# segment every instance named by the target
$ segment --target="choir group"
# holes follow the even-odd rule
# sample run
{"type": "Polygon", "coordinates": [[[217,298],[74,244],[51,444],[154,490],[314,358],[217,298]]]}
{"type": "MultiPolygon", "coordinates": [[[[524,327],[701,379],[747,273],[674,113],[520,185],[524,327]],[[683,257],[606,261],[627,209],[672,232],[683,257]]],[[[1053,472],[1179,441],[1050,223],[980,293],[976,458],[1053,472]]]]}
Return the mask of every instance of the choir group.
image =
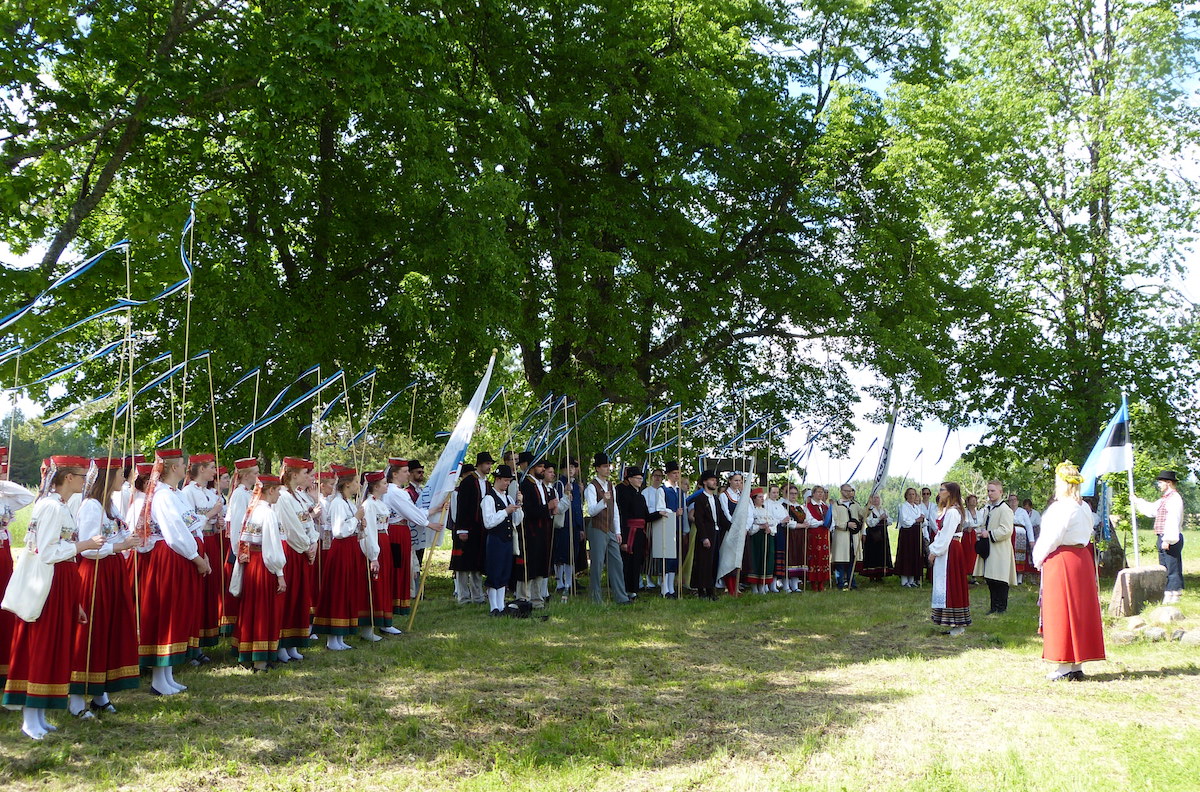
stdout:
{"type": "Polygon", "coordinates": [[[1009,587],[1041,568],[1044,657],[1058,664],[1051,678],[1081,679],[1081,663],[1105,658],[1088,507],[1078,499],[1079,472],[1068,463],[1058,466],[1056,499],[1033,530],[1032,509],[1011,508],[999,481],[989,482],[983,508],[949,481],[935,494],[909,489],[899,511],[897,551],[893,565],[888,536],[889,516],[875,495],[863,506],[847,484],[832,503],[823,486],[746,488],[746,476],[704,471],[693,491],[675,462],[649,472],[627,466],[613,482],[613,464],[597,453],[585,481],[574,458],[563,469],[525,452],[498,465],[486,451],[462,467],[460,481],[443,508],[418,507],[423,468],[414,460],[391,458],[384,470],[364,472],[338,465],[317,473],[311,460],[284,457],[279,476],[261,474],[257,458],[237,459],[230,477],[211,455],[162,450],[150,465],[140,457],[105,459],[57,456],[45,461],[43,484],[28,523],[25,546],[14,567],[5,528],[15,512],[35,499],[25,488],[0,480],[0,679],[5,707],[24,711],[23,732],[37,740],[54,730],[44,711],[65,708],[79,719],[116,711],[109,694],[135,687],[148,669],[151,694],[169,696],[186,690],[173,675],[178,665],[207,663],[221,636],[229,636],[238,661],[255,673],[304,658],[301,651],[323,637],[328,651],[352,650],[348,635],[372,641],[402,633],[396,622],[412,608],[425,547],[443,526],[451,533],[455,597],[460,604],[485,604],[492,615],[545,607],[553,594],[567,600],[586,569],[590,600],[601,602],[604,571],[613,602],[627,605],[648,589],[673,599],[686,589],[704,598],[857,588],[859,580],[898,575],[906,588],[932,583],[932,621],[954,636],[971,624],[969,586],[981,578],[989,585],[992,614],[1006,611],[1009,587]]]}

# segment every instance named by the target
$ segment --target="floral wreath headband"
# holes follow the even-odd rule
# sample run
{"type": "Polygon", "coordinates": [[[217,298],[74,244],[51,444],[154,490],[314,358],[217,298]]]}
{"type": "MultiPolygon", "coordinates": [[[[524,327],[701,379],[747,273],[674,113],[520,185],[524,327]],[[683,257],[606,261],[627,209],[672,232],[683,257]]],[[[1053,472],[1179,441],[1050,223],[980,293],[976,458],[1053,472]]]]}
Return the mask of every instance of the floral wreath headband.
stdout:
{"type": "Polygon", "coordinates": [[[1068,484],[1076,486],[1081,485],[1084,481],[1077,468],[1071,461],[1064,461],[1056,466],[1055,472],[1056,477],[1068,484]]]}

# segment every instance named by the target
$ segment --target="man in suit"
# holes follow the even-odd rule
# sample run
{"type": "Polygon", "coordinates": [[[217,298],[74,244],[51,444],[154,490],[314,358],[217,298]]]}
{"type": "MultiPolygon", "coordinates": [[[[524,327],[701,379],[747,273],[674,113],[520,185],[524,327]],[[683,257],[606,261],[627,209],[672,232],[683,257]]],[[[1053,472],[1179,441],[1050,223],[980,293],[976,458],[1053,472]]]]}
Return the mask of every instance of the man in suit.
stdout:
{"type": "Polygon", "coordinates": [[[986,536],[989,540],[987,558],[977,557],[974,575],[984,577],[989,588],[990,608],[987,615],[1003,613],[1007,610],[1009,588],[1017,583],[1015,562],[1011,537],[1014,529],[1014,513],[1005,501],[1003,485],[999,480],[990,480],[987,485],[988,503],[984,510],[983,525],[977,532],[977,536],[986,536]]]}

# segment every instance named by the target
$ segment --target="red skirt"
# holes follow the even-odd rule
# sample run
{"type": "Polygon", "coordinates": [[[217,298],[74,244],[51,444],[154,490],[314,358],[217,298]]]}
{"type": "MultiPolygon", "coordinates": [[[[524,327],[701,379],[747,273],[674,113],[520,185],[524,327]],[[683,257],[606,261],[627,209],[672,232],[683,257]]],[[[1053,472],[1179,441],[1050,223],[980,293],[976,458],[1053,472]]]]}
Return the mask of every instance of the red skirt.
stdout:
{"type": "Polygon", "coordinates": [[[380,573],[372,580],[363,579],[363,589],[362,602],[364,607],[359,616],[359,627],[390,627],[393,623],[393,617],[395,582],[394,566],[391,543],[388,534],[379,534],[380,551],[378,560],[380,573]],[[368,581],[370,585],[370,591],[368,596],[367,589],[368,581]],[[372,614],[368,618],[368,610],[372,614]]]}
{"type": "Polygon", "coordinates": [[[830,580],[830,561],[829,530],[823,527],[806,529],[807,575],[807,584],[815,591],[823,591],[830,580]]]}
{"type": "Polygon", "coordinates": [[[204,648],[216,647],[219,639],[220,618],[223,601],[223,592],[227,589],[228,579],[225,575],[223,552],[226,544],[224,534],[220,532],[204,535],[202,542],[203,550],[211,566],[211,573],[201,579],[201,592],[199,638],[199,647],[204,648]]]}
{"type": "Polygon", "coordinates": [[[388,534],[392,542],[391,550],[394,568],[393,615],[408,615],[411,605],[413,568],[412,561],[412,539],[409,525],[388,525],[388,534]]]}
{"type": "Polygon", "coordinates": [[[962,550],[964,561],[964,566],[969,580],[973,572],[977,558],[977,554],[975,548],[975,544],[977,537],[975,530],[970,530],[964,531],[962,541],[962,550]]]}
{"type": "Polygon", "coordinates": [[[314,616],[322,588],[323,574],[323,565],[328,552],[323,547],[322,541],[318,540],[315,558],[313,564],[306,564],[305,568],[309,578],[309,587],[311,608],[310,613],[314,616]]]}
{"type": "MultiPolygon", "coordinates": [[[[10,611],[0,610],[0,688],[7,678],[9,667],[9,655],[16,616],[10,611]]],[[[14,564],[9,542],[0,540],[0,593],[5,590],[11,577],[14,564]]]]}
{"type": "Polygon", "coordinates": [[[198,645],[200,606],[199,602],[200,578],[193,564],[170,548],[164,540],[159,540],[150,551],[139,559],[140,616],[141,620],[139,654],[141,667],[162,667],[180,665],[190,658],[190,649],[198,645]]]}
{"type": "Polygon", "coordinates": [[[905,577],[920,578],[927,568],[926,558],[923,554],[922,529],[917,526],[899,528],[894,569],[895,574],[905,577]]]}
{"type": "Polygon", "coordinates": [[[284,571],[286,590],[282,597],[282,612],[279,636],[279,646],[285,648],[306,648],[310,643],[313,601],[311,565],[306,554],[297,552],[285,542],[284,549],[286,560],[284,571]]]}
{"type": "Polygon", "coordinates": [[[331,547],[324,555],[323,583],[313,624],[313,633],[329,635],[350,635],[358,624],[358,613],[362,607],[358,602],[365,589],[360,584],[365,578],[365,560],[355,536],[333,539],[331,547]]]}
{"type": "Polygon", "coordinates": [[[241,663],[267,662],[276,660],[279,642],[284,599],[278,591],[278,579],[264,564],[261,552],[250,552],[248,563],[244,565],[240,601],[239,619],[233,634],[233,646],[241,663]]]}
{"type": "Polygon", "coordinates": [[[1043,566],[1042,579],[1043,659],[1061,663],[1078,663],[1105,659],[1103,629],[1093,556],[1088,548],[1060,547],[1049,555],[1043,566]]]}
{"type": "Polygon", "coordinates": [[[222,573],[214,569],[214,574],[222,574],[223,582],[221,597],[221,609],[219,627],[219,634],[225,636],[232,636],[236,627],[240,606],[240,598],[230,593],[228,589],[233,573],[234,565],[226,560],[222,564],[222,573]]]}
{"type": "Polygon", "coordinates": [[[946,595],[944,608],[933,608],[931,619],[936,624],[953,627],[971,625],[970,606],[970,592],[968,580],[968,569],[965,564],[962,542],[954,539],[950,544],[947,554],[946,575],[946,595]]]}
{"type": "Polygon", "coordinates": [[[125,560],[119,556],[110,556],[97,561],[83,557],[78,563],[79,593],[82,607],[88,616],[88,624],[77,624],[70,687],[70,694],[95,696],[136,688],[139,684],[139,663],[132,589],[128,582],[125,560]]]}
{"type": "Polygon", "coordinates": [[[55,563],[51,587],[40,616],[35,622],[15,621],[10,656],[8,677],[5,684],[2,700],[3,706],[49,709],[66,709],[79,601],[79,577],[74,561],[55,563]]]}

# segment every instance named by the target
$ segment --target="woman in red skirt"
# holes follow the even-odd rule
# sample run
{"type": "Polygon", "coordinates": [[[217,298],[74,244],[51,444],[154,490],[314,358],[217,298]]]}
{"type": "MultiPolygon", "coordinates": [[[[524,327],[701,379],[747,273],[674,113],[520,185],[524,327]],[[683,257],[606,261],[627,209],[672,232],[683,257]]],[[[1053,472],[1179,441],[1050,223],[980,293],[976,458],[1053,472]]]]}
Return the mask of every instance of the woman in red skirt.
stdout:
{"type": "Polygon", "coordinates": [[[284,568],[286,588],[283,598],[283,609],[277,658],[281,663],[304,659],[299,649],[309,647],[314,600],[312,566],[315,560],[320,536],[309,506],[311,502],[303,492],[311,485],[313,462],[301,458],[285,457],[283,461],[282,484],[275,507],[284,541],[283,549],[287,562],[284,568]]]}
{"type": "Polygon", "coordinates": [[[1032,562],[1042,572],[1043,659],[1059,664],[1048,675],[1048,680],[1069,679],[1075,681],[1083,679],[1082,663],[1106,658],[1094,560],[1088,546],[1092,538],[1093,526],[1091,509],[1080,501],[1079,487],[1083,480],[1077,468],[1068,461],[1056,467],[1056,499],[1042,515],[1041,531],[1032,553],[1032,562]]]}
{"type": "Polygon", "coordinates": [[[238,661],[252,668],[255,673],[267,670],[268,664],[276,659],[278,649],[286,583],[284,572],[286,560],[283,541],[274,505],[280,497],[280,478],[260,474],[242,527],[238,552],[238,562],[242,569],[239,617],[233,636],[233,645],[238,654],[238,661]]]}
{"type": "MultiPolygon", "coordinates": [[[[33,496],[25,487],[7,480],[7,447],[0,447],[0,597],[6,589],[13,570],[13,558],[11,552],[11,539],[8,528],[17,511],[28,505],[34,500],[33,496]]],[[[16,616],[7,610],[0,610],[0,689],[2,689],[8,673],[9,655],[16,616]]]]}
{"type": "Polygon", "coordinates": [[[977,537],[976,528],[982,524],[982,516],[978,511],[978,497],[974,494],[969,494],[966,499],[964,515],[962,545],[965,568],[967,572],[969,585],[973,583],[972,574],[977,558],[975,547],[977,537]]]}
{"type": "Polygon", "coordinates": [[[938,496],[939,513],[936,521],[937,531],[930,545],[928,558],[933,570],[932,578],[933,588],[931,606],[933,622],[938,625],[949,627],[947,634],[954,636],[961,635],[971,623],[968,579],[962,547],[962,530],[964,509],[959,485],[955,482],[945,482],[939,487],[938,496]]]}
{"type": "Polygon", "coordinates": [[[154,470],[146,486],[146,494],[135,532],[149,550],[139,558],[140,628],[140,665],[152,670],[151,693],[157,695],[173,695],[184,691],[187,687],[174,680],[173,668],[188,661],[199,644],[200,604],[203,577],[211,573],[211,568],[193,531],[205,518],[195,513],[178,489],[185,472],[182,451],[171,449],[158,451],[154,470]]]}
{"type": "MultiPolygon", "coordinates": [[[[330,548],[324,555],[323,581],[314,621],[314,633],[327,635],[327,648],[336,651],[352,649],[343,639],[357,627],[359,611],[365,606],[360,603],[365,575],[364,566],[366,562],[358,543],[362,531],[363,509],[355,504],[359,488],[356,469],[338,467],[336,471],[338,478],[333,493],[325,505],[331,536],[330,548]]],[[[378,574],[378,561],[371,562],[371,574],[378,574]]]]}
{"type": "Polygon", "coordinates": [[[385,631],[393,627],[393,611],[395,575],[387,573],[393,569],[392,551],[388,528],[390,510],[381,499],[388,486],[383,472],[372,472],[365,475],[367,496],[363,503],[365,530],[359,544],[368,565],[373,560],[381,572],[369,576],[364,566],[362,603],[364,608],[359,617],[360,636],[370,641],[382,640],[374,631],[374,627],[385,631]]]}
{"type": "Polygon", "coordinates": [[[189,510],[204,520],[199,524],[200,532],[198,537],[213,573],[203,579],[200,595],[199,653],[198,662],[211,662],[204,650],[216,647],[219,639],[220,614],[225,582],[222,551],[224,543],[221,533],[221,524],[223,500],[213,484],[217,473],[214,455],[205,453],[189,456],[188,482],[180,491],[187,501],[189,510]]]}
{"type": "Polygon", "coordinates": [[[92,717],[83,696],[91,695],[91,710],[116,713],[108,694],[139,687],[139,669],[133,594],[122,553],[132,549],[138,542],[128,530],[124,520],[113,512],[113,493],[119,493],[123,480],[123,458],[94,460],[96,475],[76,516],[80,540],[101,536],[105,543],[99,550],[83,552],[78,562],[80,595],[87,622],[77,625],[68,708],[72,715],[82,718],[92,717]]]}
{"type": "Polygon", "coordinates": [[[25,548],[17,570],[4,595],[3,607],[18,615],[13,632],[8,674],[1,702],[6,707],[23,709],[23,733],[38,741],[55,728],[46,721],[45,709],[66,709],[70,681],[75,625],[86,618],[79,603],[79,580],[75,562],[77,554],[100,549],[105,544],[102,535],[79,542],[75,521],[66,505],[71,496],[82,492],[89,459],[73,456],[52,456],[47,474],[50,492],[35,503],[27,530],[25,548]],[[21,565],[28,565],[34,574],[26,576],[21,572],[21,565]],[[48,591],[38,584],[48,576],[50,581],[48,591]],[[48,572],[42,565],[53,567],[48,572]]]}
{"type": "MultiPolygon", "coordinates": [[[[421,515],[409,493],[410,473],[407,459],[389,458],[386,472],[387,488],[381,499],[389,510],[388,534],[392,544],[391,550],[393,565],[393,618],[408,615],[410,610],[413,572],[412,524],[423,527],[426,523],[415,519],[421,515]]],[[[393,627],[386,632],[400,632],[393,627]]]]}
{"type": "Polygon", "coordinates": [[[825,503],[826,491],[823,487],[815,486],[804,508],[808,516],[805,526],[806,540],[805,550],[806,582],[815,591],[823,591],[830,582],[830,561],[829,528],[824,524],[830,507],[825,503]]]}

